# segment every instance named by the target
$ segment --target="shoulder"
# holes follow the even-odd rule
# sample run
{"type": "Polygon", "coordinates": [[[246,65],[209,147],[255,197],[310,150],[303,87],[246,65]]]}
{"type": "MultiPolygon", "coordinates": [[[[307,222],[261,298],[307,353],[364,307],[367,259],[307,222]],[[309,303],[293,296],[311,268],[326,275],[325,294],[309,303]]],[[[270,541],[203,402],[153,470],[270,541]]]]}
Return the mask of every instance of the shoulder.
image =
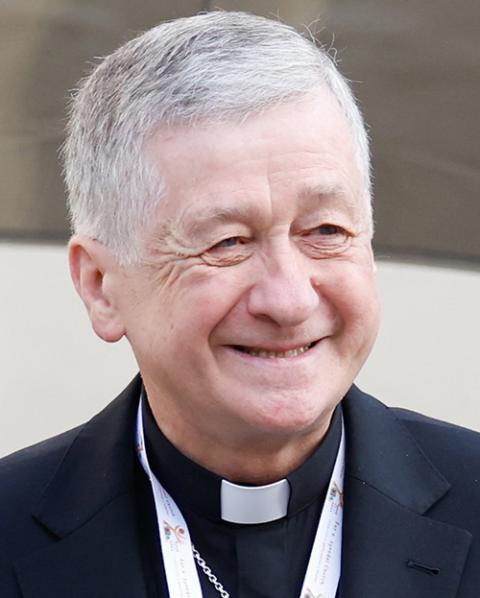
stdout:
{"type": "Polygon", "coordinates": [[[362,391],[354,385],[347,395],[344,404],[344,411],[348,417],[353,414],[355,428],[360,428],[360,433],[366,436],[375,432],[383,434],[390,432],[390,437],[385,439],[386,445],[398,440],[398,436],[391,434],[394,429],[389,425],[396,421],[399,426],[398,430],[411,437],[421,450],[434,461],[455,463],[466,458],[475,460],[480,457],[480,433],[470,429],[445,421],[440,420],[408,409],[388,406],[376,398],[362,391]]]}
{"type": "Polygon", "coordinates": [[[0,460],[0,541],[6,538],[20,526],[29,522],[33,523],[31,514],[46,488],[49,482],[54,476],[82,427],[81,426],[52,438],[16,452],[0,460]]]}
{"type": "MultiPolygon", "coordinates": [[[[0,459],[0,542],[4,542],[6,537],[18,534],[19,526],[26,533],[36,529],[37,524],[34,515],[47,490],[54,482],[62,471],[61,483],[64,490],[63,496],[76,495],[83,490],[86,494],[92,489],[84,487],[88,479],[92,486],[105,484],[114,478],[115,469],[121,463],[125,465],[126,454],[133,450],[133,430],[141,381],[138,375],[120,395],[89,421],[71,430],[0,459]]],[[[81,502],[81,496],[77,496],[77,503],[81,502]]]]}
{"type": "Polygon", "coordinates": [[[391,407],[391,411],[402,423],[413,437],[420,448],[437,467],[442,470],[447,478],[456,481],[462,479],[469,482],[480,495],[480,433],[470,429],[444,421],[432,418],[409,410],[391,407]]]}
{"type": "Polygon", "coordinates": [[[437,419],[409,410],[401,408],[390,408],[391,412],[401,421],[420,444],[433,449],[438,445],[463,455],[473,454],[480,455],[480,433],[476,431],[445,421],[437,419]]]}
{"type": "MultiPolygon", "coordinates": [[[[10,508],[17,512],[32,507],[41,497],[43,491],[63,464],[74,454],[73,465],[91,468],[93,458],[98,469],[102,460],[109,464],[114,463],[114,459],[123,443],[130,446],[130,439],[133,434],[130,429],[134,424],[141,385],[141,378],[137,375],[132,382],[111,402],[99,413],[86,423],[54,437],[12,454],[0,460],[0,528],[10,508]]],[[[78,473],[78,468],[72,467],[72,477],[78,473]]]]}
{"type": "Polygon", "coordinates": [[[459,504],[470,504],[469,496],[480,504],[480,434],[475,431],[404,409],[389,407],[354,386],[347,395],[344,404],[344,412],[347,430],[350,436],[351,452],[357,452],[363,456],[361,460],[354,458],[359,473],[363,472],[369,463],[377,462],[379,455],[383,455],[382,464],[389,455],[392,475],[396,468],[400,468],[413,461],[415,453],[417,463],[421,463],[420,454],[448,484],[450,488],[448,502],[459,499],[459,504]]]}

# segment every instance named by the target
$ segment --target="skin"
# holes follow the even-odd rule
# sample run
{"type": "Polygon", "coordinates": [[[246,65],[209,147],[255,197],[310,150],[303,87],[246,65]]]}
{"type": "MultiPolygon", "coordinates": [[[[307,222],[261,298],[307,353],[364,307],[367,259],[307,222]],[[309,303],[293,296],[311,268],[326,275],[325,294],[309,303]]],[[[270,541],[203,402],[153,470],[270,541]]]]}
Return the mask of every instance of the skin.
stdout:
{"type": "Polygon", "coordinates": [[[166,436],[187,456],[219,475],[236,482],[267,483],[278,480],[297,468],[312,452],[327,432],[333,411],[347,391],[370,352],[378,329],[379,311],[365,195],[356,164],[349,125],[332,95],[321,88],[303,99],[268,110],[239,124],[207,124],[203,127],[160,130],[151,138],[145,152],[165,178],[165,195],[145,234],[145,261],[121,268],[105,246],[85,236],[75,236],[70,242],[70,263],[74,283],[88,310],[94,330],[104,340],[113,342],[126,335],[138,361],[155,419],[166,436]]]}

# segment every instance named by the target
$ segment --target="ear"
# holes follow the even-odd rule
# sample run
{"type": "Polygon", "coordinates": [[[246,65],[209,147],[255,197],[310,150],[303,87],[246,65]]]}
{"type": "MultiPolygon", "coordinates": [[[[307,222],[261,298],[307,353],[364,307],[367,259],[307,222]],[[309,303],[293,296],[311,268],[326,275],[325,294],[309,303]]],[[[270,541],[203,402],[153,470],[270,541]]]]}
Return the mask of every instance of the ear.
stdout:
{"type": "Polygon", "coordinates": [[[87,309],[95,333],[102,339],[108,342],[116,342],[124,336],[125,331],[116,300],[111,285],[106,283],[117,273],[119,266],[108,250],[102,243],[84,235],[74,235],[69,243],[69,261],[71,276],[76,289],[87,309]]]}

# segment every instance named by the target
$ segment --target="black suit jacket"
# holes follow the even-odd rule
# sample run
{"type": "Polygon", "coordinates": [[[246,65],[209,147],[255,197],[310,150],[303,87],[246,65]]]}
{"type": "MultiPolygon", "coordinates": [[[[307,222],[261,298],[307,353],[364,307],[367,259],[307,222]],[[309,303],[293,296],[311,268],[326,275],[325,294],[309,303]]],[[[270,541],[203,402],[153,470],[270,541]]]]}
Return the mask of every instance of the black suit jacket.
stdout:
{"type": "MultiPolygon", "coordinates": [[[[347,456],[342,576],[340,593],[342,598],[478,598],[480,594],[480,434],[405,411],[390,409],[352,386],[343,403],[347,443],[347,456]]],[[[149,596],[144,573],[136,514],[135,477],[138,473],[134,444],[135,417],[141,382],[137,377],[115,401],[88,423],[62,435],[7,457],[0,462],[0,598],[142,598],[149,596]]]]}

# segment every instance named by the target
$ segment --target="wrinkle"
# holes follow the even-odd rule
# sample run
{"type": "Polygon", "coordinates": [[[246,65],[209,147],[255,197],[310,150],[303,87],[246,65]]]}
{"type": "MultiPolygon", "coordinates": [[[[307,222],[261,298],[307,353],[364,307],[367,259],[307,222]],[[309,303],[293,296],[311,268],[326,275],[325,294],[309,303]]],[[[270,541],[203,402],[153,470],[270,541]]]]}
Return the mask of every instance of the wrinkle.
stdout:
{"type": "Polygon", "coordinates": [[[188,272],[194,267],[203,264],[200,254],[203,252],[199,247],[194,245],[187,239],[177,234],[175,227],[167,220],[159,226],[154,235],[151,235],[146,245],[146,256],[143,261],[143,266],[149,270],[153,283],[158,286],[168,288],[175,284],[188,272]]]}

